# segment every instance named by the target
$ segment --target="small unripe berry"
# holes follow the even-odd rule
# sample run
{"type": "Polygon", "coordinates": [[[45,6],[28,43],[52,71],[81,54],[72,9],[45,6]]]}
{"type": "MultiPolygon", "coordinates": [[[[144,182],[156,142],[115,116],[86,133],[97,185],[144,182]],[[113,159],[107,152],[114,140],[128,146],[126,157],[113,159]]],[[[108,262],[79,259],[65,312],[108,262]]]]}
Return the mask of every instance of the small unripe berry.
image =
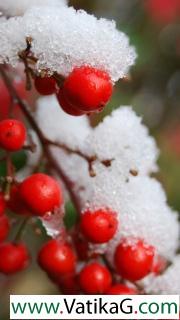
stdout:
{"type": "Polygon", "coordinates": [[[4,195],[1,191],[0,193],[0,216],[3,215],[6,207],[6,203],[4,197],[4,195]]]}
{"type": "Polygon", "coordinates": [[[112,282],[112,278],[111,274],[107,268],[101,264],[99,263],[94,262],[87,265],[81,270],[79,277],[79,281],[81,288],[85,293],[90,294],[104,294],[110,287],[112,282]]]}
{"type": "Polygon", "coordinates": [[[57,90],[56,87],[56,81],[52,76],[50,77],[43,77],[37,76],[34,81],[35,87],[39,94],[44,95],[48,95],[55,94],[57,90]]]}
{"type": "Polygon", "coordinates": [[[87,112],[91,112],[96,111],[100,109],[106,105],[110,98],[112,94],[113,88],[112,82],[107,72],[88,66],[82,66],[74,69],[66,79],[62,88],[64,95],[68,102],[74,106],[76,106],[81,110],[87,112]]]}
{"type": "Polygon", "coordinates": [[[62,89],[60,89],[57,95],[57,98],[60,105],[64,112],[65,112],[70,115],[75,116],[81,116],[85,114],[85,112],[70,104],[65,97],[62,89]]]}
{"type": "Polygon", "coordinates": [[[116,213],[111,211],[107,209],[97,209],[99,210],[92,211],[88,210],[84,212],[81,216],[81,229],[85,237],[90,241],[94,243],[105,243],[109,241],[114,235],[117,229],[118,224],[117,220],[116,213]]]}
{"type": "Polygon", "coordinates": [[[131,243],[130,239],[124,239],[118,246],[116,249],[115,254],[115,265],[118,272],[123,278],[128,280],[131,281],[137,281],[143,278],[148,275],[151,271],[152,269],[154,257],[154,247],[147,245],[144,241],[139,239],[135,242],[131,243]]]}
{"type": "Polygon", "coordinates": [[[9,218],[8,220],[7,216],[3,215],[1,216],[0,217],[0,242],[4,241],[7,237],[10,229],[9,218]]]}
{"type": "Polygon", "coordinates": [[[76,258],[74,253],[70,245],[62,243],[57,240],[52,240],[48,241],[41,249],[38,256],[38,262],[42,269],[44,270],[51,275],[51,274],[55,274],[55,276],[58,276],[73,272],[75,270],[76,262],[76,258]]]}
{"type": "Polygon", "coordinates": [[[137,291],[134,289],[122,284],[114,284],[114,285],[110,287],[110,288],[107,292],[108,295],[133,295],[137,294],[137,291]]]}
{"type": "Polygon", "coordinates": [[[7,119],[0,122],[0,147],[8,151],[16,151],[20,150],[23,146],[26,138],[26,129],[23,123],[20,121],[12,119],[7,119]]]}
{"type": "Polygon", "coordinates": [[[36,173],[25,179],[21,184],[19,188],[20,195],[25,204],[30,210],[33,214],[41,216],[45,215],[48,212],[52,212],[57,208],[61,206],[63,202],[62,192],[60,187],[56,180],[49,176],[45,174],[40,173],[36,173]]]}
{"type": "Polygon", "coordinates": [[[0,245],[0,273],[7,274],[12,274],[20,271],[27,267],[27,266],[29,262],[29,255],[26,246],[23,244],[4,243],[0,245]]]}

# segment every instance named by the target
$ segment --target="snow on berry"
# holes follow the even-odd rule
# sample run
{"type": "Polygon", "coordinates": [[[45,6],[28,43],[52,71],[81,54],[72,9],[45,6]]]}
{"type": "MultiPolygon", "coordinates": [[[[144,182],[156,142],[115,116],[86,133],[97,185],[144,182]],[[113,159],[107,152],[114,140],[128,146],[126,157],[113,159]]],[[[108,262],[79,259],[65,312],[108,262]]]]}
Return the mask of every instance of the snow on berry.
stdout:
{"type": "Polygon", "coordinates": [[[62,92],[64,98],[74,107],[85,112],[95,112],[101,111],[103,107],[107,104],[111,97],[113,90],[113,85],[111,80],[107,72],[91,67],[87,66],[83,66],[78,68],[74,68],[70,75],[66,79],[60,92],[62,92]]]}
{"type": "Polygon", "coordinates": [[[133,240],[132,240],[128,238],[122,240],[120,244],[117,247],[115,252],[114,261],[117,272],[121,275],[123,279],[126,279],[133,282],[141,279],[148,275],[151,272],[153,265],[155,251],[154,247],[150,246],[142,240],[137,238],[133,244],[133,240]]]}
{"type": "Polygon", "coordinates": [[[64,76],[68,76],[71,71],[76,67],[87,65],[99,69],[108,73],[112,81],[116,81],[121,78],[127,75],[130,67],[134,64],[136,57],[135,48],[129,45],[129,39],[124,33],[117,30],[115,22],[104,19],[98,19],[94,16],[88,14],[82,10],[77,11],[71,7],[69,8],[65,7],[61,8],[48,6],[50,7],[34,7],[25,12],[24,17],[11,18],[6,21],[3,20],[0,24],[0,36],[1,40],[0,57],[0,62],[6,62],[15,66],[19,60],[18,53],[26,48],[26,37],[32,37],[32,47],[31,51],[38,60],[36,66],[37,70],[47,69],[51,72],[55,71],[64,76]]]}
{"type": "Polygon", "coordinates": [[[67,0],[16,0],[18,1],[10,0],[5,0],[7,1],[0,0],[0,12],[1,10],[3,14],[9,17],[10,16],[16,16],[23,15],[30,7],[39,6],[56,6],[58,7],[65,6],[67,2],[65,1],[67,0]]]}
{"type": "Polygon", "coordinates": [[[178,246],[179,227],[176,213],[175,213],[167,206],[165,194],[159,182],[152,178],[139,176],[140,177],[130,177],[128,182],[122,183],[117,177],[117,172],[112,170],[109,174],[106,169],[101,168],[101,174],[99,171],[93,182],[93,196],[89,200],[88,208],[91,210],[104,207],[103,206],[110,208],[118,213],[117,217],[119,221],[119,227],[113,239],[109,242],[108,246],[101,249],[107,252],[107,256],[110,261],[113,262],[115,249],[119,243],[123,238],[142,238],[147,243],[156,249],[157,253],[168,259],[172,259],[178,246]]]}
{"type": "Polygon", "coordinates": [[[104,210],[98,209],[100,210],[93,211],[87,210],[82,214],[81,219],[81,230],[86,238],[91,242],[96,243],[105,243],[109,241],[114,235],[117,229],[117,214],[107,209],[102,209],[104,210]]]}
{"type": "Polygon", "coordinates": [[[145,292],[147,293],[160,294],[180,294],[180,271],[179,273],[180,267],[180,255],[176,255],[172,262],[172,263],[166,270],[163,274],[157,277],[151,278],[153,277],[149,277],[146,279],[145,288],[145,292]]]}

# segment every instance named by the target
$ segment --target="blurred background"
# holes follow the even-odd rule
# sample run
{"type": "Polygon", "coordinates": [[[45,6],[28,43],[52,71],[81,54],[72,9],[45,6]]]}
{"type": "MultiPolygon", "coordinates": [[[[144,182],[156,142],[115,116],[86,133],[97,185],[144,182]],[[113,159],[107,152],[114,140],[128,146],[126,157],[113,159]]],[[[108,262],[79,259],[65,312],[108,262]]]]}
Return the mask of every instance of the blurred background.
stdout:
{"type": "MultiPolygon", "coordinates": [[[[157,140],[161,153],[159,160],[160,172],[157,176],[163,184],[168,196],[168,200],[170,204],[175,210],[180,211],[180,0],[71,0],[69,4],[78,9],[84,9],[90,13],[94,14],[98,17],[106,17],[110,19],[114,19],[117,23],[117,27],[129,35],[131,44],[136,47],[138,55],[136,66],[131,69],[131,74],[127,78],[120,81],[116,86],[113,97],[105,111],[93,119],[95,124],[99,122],[105,115],[121,105],[132,105],[136,112],[143,117],[143,120],[157,140]]],[[[35,263],[32,263],[32,267],[16,276],[7,278],[0,276],[0,319],[3,320],[9,319],[8,311],[9,305],[9,294],[57,294],[58,290],[38,267],[35,263]]],[[[31,243],[31,255],[35,257],[38,249],[44,241],[46,236],[44,231],[36,226],[29,226],[25,236],[25,241],[31,243]]],[[[72,206],[68,205],[66,221],[71,225],[74,218],[72,206]]],[[[26,162],[22,156],[16,155],[15,163],[20,167],[26,162]]],[[[2,174],[4,168],[2,163],[0,170],[2,174]]]]}

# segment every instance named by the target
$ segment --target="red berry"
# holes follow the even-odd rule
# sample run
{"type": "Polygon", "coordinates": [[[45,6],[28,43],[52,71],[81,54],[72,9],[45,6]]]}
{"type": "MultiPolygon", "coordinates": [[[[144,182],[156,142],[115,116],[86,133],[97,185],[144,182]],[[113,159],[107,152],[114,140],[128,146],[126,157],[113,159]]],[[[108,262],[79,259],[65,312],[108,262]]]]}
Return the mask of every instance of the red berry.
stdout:
{"type": "Polygon", "coordinates": [[[26,138],[26,129],[23,123],[20,121],[12,119],[7,119],[0,122],[0,147],[6,150],[11,151],[17,151],[21,149],[22,148],[26,138]]]}
{"type": "Polygon", "coordinates": [[[0,216],[3,215],[6,207],[6,203],[4,199],[4,195],[1,191],[0,193],[0,216]]]}
{"type": "Polygon", "coordinates": [[[80,290],[77,279],[76,274],[72,273],[71,273],[60,277],[56,282],[56,285],[58,281],[58,283],[60,290],[63,294],[71,294],[69,295],[75,294],[79,294],[80,290]]]}
{"type": "Polygon", "coordinates": [[[30,211],[28,209],[25,205],[20,196],[19,192],[20,184],[15,184],[11,186],[10,194],[10,198],[7,202],[7,207],[14,213],[22,215],[30,215],[30,211]]]}
{"type": "Polygon", "coordinates": [[[0,242],[4,241],[8,235],[10,227],[9,223],[9,219],[4,215],[3,215],[1,216],[0,217],[0,242]]]}
{"type": "Polygon", "coordinates": [[[106,267],[99,263],[94,262],[90,264],[85,266],[80,273],[79,278],[79,282],[82,289],[85,293],[90,294],[104,294],[110,288],[112,281],[111,273],[109,271],[106,267]]]}
{"type": "MultiPolygon", "coordinates": [[[[12,106],[12,100],[10,96],[9,92],[3,80],[0,78],[0,120],[7,119],[9,115],[10,109],[12,106]]],[[[27,92],[25,86],[25,81],[21,79],[16,79],[13,81],[13,85],[16,90],[18,94],[22,100],[26,100],[27,98],[27,92]]],[[[23,116],[20,109],[18,105],[14,105],[13,103],[13,114],[16,118],[21,119],[22,119],[23,116]]]]}
{"type": "Polygon", "coordinates": [[[88,66],[81,66],[83,67],[76,68],[72,71],[65,81],[63,87],[63,92],[65,97],[68,102],[74,106],[78,106],[79,109],[87,112],[91,112],[96,111],[100,109],[105,106],[105,105],[109,100],[112,94],[113,86],[110,78],[108,74],[104,71],[88,66]]]}
{"type": "Polygon", "coordinates": [[[36,90],[42,95],[48,95],[55,94],[57,90],[56,89],[56,80],[52,77],[43,77],[37,76],[34,82],[36,90]]]}
{"type": "Polygon", "coordinates": [[[4,243],[0,245],[0,273],[7,274],[12,274],[22,270],[28,265],[29,261],[29,257],[27,249],[25,245],[23,244],[4,243]]]}
{"type": "Polygon", "coordinates": [[[137,294],[137,291],[134,289],[122,284],[114,284],[114,285],[110,287],[110,288],[107,292],[108,295],[133,295],[137,294]]]}
{"type": "Polygon", "coordinates": [[[21,184],[19,189],[20,195],[22,199],[29,209],[36,215],[42,216],[46,214],[48,212],[52,212],[57,208],[61,206],[63,202],[62,193],[61,189],[58,183],[51,177],[45,174],[40,173],[36,173],[25,179],[21,184]]]}
{"type": "Polygon", "coordinates": [[[57,98],[60,105],[64,112],[65,112],[70,115],[75,116],[81,116],[85,114],[85,113],[86,112],[82,111],[68,102],[64,95],[63,90],[60,89],[57,95],[57,98]]]}
{"type": "Polygon", "coordinates": [[[38,260],[40,267],[46,271],[46,272],[50,274],[54,274],[57,276],[62,275],[73,272],[75,268],[76,262],[76,258],[74,253],[70,245],[62,243],[56,240],[51,240],[45,244],[41,249],[38,256],[38,260]]]}
{"type": "Polygon", "coordinates": [[[88,210],[84,212],[81,216],[81,229],[83,233],[87,238],[90,241],[94,243],[104,243],[109,241],[114,235],[117,229],[118,224],[116,216],[116,213],[113,212],[107,209],[100,209],[98,210],[92,211],[88,210]]]}
{"type": "Polygon", "coordinates": [[[120,243],[116,249],[115,256],[115,263],[118,273],[124,278],[131,281],[137,281],[143,278],[149,274],[151,272],[153,264],[154,255],[154,251],[155,251],[153,247],[144,243],[144,241],[139,239],[134,243],[130,243],[129,239],[126,239],[120,243]]]}
{"type": "Polygon", "coordinates": [[[179,0],[145,0],[145,7],[146,7],[149,14],[156,23],[161,24],[166,24],[171,23],[177,19],[180,14],[180,4],[179,0]]]}

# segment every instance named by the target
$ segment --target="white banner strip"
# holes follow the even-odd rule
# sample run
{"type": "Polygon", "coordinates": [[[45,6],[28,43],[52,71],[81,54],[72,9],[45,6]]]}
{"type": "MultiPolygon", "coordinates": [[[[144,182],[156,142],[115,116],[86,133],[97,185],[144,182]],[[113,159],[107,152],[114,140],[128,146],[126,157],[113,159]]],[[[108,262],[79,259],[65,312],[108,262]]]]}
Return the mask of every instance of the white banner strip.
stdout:
{"type": "Polygon", "coordinates": [[[106,319],[141,319],[179,319],[179,295],[133,295],[129,296],[119,295],[73,295],[75,296],[67,295],[10,295],[10,319],[54,319],[64,319],[62,320],[71,319],[99,319],[97,320],[106,319]]]}

